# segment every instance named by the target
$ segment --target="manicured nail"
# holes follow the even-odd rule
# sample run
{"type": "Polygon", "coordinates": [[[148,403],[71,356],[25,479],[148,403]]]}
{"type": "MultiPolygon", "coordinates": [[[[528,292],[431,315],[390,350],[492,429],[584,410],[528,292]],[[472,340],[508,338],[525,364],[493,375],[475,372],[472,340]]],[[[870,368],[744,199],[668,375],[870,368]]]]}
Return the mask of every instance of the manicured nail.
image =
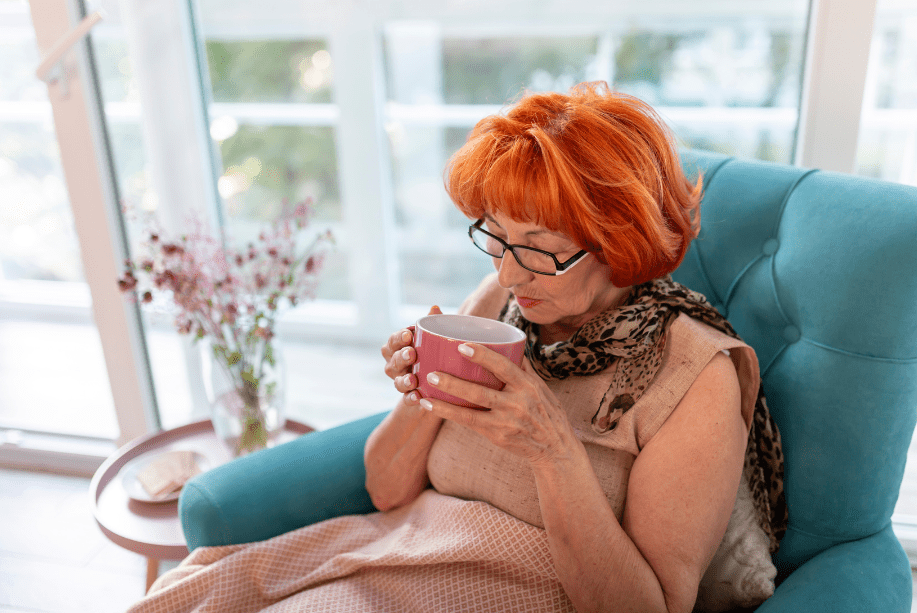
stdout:
{"type": "Polygon", "coordinates": [[[419,404],[425,409],[429,411],[432,411],[433,406],[431,401],[430,403],[430,401],[426,399],[422,399],[419,404]]]}
{"type": "Polygon", "coordinates": [[[411,334],[409,331],[405,330],[402,334],[402,340],[405,342],[410,342],[411,340],[411,334]]]}
{"type": "Polygon", "coordinates": [[[419,399],[417,392],[411,392],[409,395],[410,400],[416,403],[419,399]]]}
{"type": "Polygon", "coordinates": [[[440,381],[440,378],[434,373],[432,372],[427,375],[427,378],[428,382],[434,385],[438,385],[440,381]]]}
{"type": "Polygon", "coordinates": [[[474,349],[469,346],[464,344],[458,346],[458,351],[462,354],[466,356],[470,357],[474,355],[474,349]]]}
{"type": "Polygon", "coordinates": [[[406,361],[410,359],[410,352],[409,348],[405,348],[401,351],[401,355],[402,359],[406,361]]]}

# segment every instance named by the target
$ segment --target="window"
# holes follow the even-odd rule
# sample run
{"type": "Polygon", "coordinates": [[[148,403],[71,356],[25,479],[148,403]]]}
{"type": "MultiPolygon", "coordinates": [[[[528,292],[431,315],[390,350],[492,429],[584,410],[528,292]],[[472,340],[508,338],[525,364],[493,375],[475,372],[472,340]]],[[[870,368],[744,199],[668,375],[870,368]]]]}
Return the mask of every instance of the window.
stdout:
{"type": "Polygon", "coordinates": [[[858,174],[917,186],[917,8],[913,3],[896,0],[878,0],[877,9],[864,98],[856,170],[858,174]]]}
{"type": "MultiPolygon", "coordinates": [[[[114,439],[119,433],[99,334],[90,314],[91,297],[83,272],[81,251],[68,196],[47,88],[33,76],[40,59],[27,3],[23,0],[0,3],[0,184],[4,193],[0,210],[0,430],[37,431],[114,439]],[[54,387],[46,384],[49,379],[58,382],[54,387]]],[[[22,434],[16,433],[11,440],[18,441],[22,434]]]]}

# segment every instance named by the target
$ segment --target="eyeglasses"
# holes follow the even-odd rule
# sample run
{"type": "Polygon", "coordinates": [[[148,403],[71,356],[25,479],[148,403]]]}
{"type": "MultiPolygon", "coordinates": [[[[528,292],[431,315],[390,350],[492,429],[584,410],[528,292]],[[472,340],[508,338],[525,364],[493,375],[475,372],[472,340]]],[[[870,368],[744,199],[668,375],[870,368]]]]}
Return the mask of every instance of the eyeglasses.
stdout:
{"type": "Polygon", "coordinates": [[[480,219],[469,227],[469,236],[476,247],[492,257],[502,258],[506,250],[510,251],[520,266],[534,273],[553,276],[564,274],[589,253],[585,250],[580,251],[564,262],[560,262],[554,254],[540,249],[519,245],[511,245],[480,227],[485,219],[480,219]]]}

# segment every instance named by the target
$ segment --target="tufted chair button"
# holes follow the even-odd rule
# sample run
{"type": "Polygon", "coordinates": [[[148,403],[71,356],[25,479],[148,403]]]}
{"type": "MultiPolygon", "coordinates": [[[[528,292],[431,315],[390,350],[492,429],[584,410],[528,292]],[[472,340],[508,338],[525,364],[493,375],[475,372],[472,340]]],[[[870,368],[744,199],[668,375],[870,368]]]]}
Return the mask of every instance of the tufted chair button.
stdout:
{"type": "Polygon", "coordinates": [[[801,338],[801,332],[795,325],[790,325],[785,327],[783,331],[783,336],[785,340],[789,343],[794,343],[798,342],[801,338]]]}
{"type": "Polygon", "coordinates": [[[779,247],[779,241],[773,238],[766,241],[763,246],[763,253],[766,255],[771,256],[776,253],[779,247]]]}

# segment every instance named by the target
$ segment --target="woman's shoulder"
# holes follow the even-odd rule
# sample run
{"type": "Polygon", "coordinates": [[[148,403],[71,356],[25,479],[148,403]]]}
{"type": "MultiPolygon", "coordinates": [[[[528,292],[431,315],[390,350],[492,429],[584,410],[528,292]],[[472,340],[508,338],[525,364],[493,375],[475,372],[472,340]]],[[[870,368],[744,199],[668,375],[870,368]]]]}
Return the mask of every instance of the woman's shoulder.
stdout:
{"type": "Polygon", "coordinates": [[[475,290],[467,297],[459,308],[458,314],[470,315],[492,319],[497,319],[510,294],[509,290],[502,288],[497,281],[497,273],[494,272],[486,276],[475,290]]]}
{"type": "Polygon", "coordinates": [[[729,357],[738,377],[742,394],[742,413],[746,421],[750,421],[756,400],[760,383],[759,363],[754,349],[743,341],[728,334],[705,322],[682,313],[672,323],[668,331],[666,352],[667,356],[665,372],[660,372],[660,383],[674,392],[673,396],[680,399],[694,381],[720,352],[729,357]]]}

